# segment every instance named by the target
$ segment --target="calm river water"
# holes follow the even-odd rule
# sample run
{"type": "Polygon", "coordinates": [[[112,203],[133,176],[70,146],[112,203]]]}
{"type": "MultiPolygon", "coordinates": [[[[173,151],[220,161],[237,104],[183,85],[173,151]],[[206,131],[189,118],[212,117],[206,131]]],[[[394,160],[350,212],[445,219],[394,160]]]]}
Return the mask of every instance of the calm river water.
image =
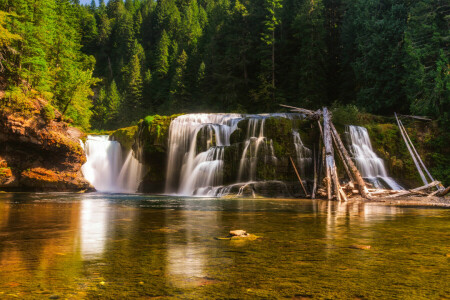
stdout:
{"type": "Polygon", "coordinates": [[[309,200],[188,198],[138,195],[78,194],[69,193],[57,194],[2,193],[0,197],[0,298],[23,299],[131,299],[173,298],[194,299],[306,299],[310,298],[355,299],[441,299],[450,297],[450,210],[437,208],[395,207],[372,203],[341,203],[309,200]],[[218,240],[217,237],[225,237],[231,229],[243,229],[260,237],[256,240],[218,240]]]}

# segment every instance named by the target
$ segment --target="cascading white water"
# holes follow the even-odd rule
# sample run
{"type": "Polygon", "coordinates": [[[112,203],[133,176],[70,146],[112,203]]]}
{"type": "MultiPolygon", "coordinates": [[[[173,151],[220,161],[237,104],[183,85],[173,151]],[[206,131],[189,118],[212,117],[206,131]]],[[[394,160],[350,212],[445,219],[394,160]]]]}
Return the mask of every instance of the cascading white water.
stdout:
{"type": "Polygon", "coordinates": [[[142,165],[133,156],[131,150],[127,155],[125,161],[123,161],[120,143],[116,141],[110,141],[108,136],[88,136],[84,148],[86,153],[87,161],[82,167],[82,172],[85,178],[95,187],[97,191],[106,192],[136,192],[142,176],[142,165]]]}
{"type": "Polygon", "coordinates": [[[312,162],[312,158],[311,151],[309,148],[305,147],[301,139],[299,132],[295,130],[294,129],[292,133],[293,135],[294,143],[296,155],[296,161],[299,168],[300,174],[304,179],[305,174],[305,170],[311,166],[312,162]]]}
{"type": "Polygon", "coordinates": [[[238,181],[242,182],[243,180],[252,181],[256,179],[256,173],[258,153],[262,144],[266,151],[267,149],[266,139],[264,133],[265,118],[258,117],[249,119],[247,128],[246,139],[244,148],[240,162],[238,174],[238,181]],[[247,174],[243,174],[245,170],[248,170],[247,174]],[[256,134],[258,131],[258,135],[256,134]]]}
{"type": "Polygon", "coordinates": [[[349,140],[351,151],[357,167],[363,177],[370,182],[377,188],[382,188],[387,187],[394,190],[403,190],[403,188],[392,178],[388,176],[382,159],[376,155],[372,148],[371,142],[366,128],[358,126],[353,126],[351,125],[346,127],[346,134],[349,140]]]}
{"type": "MultiPolygon", "coordinates": [[[[270,117],[279,117],[291,119],[303,117],[298,114],[270,114],[252,115],[230,114],[191,114],[178,117],[170,123],[168,142],[169,146],[166,185],[164,190],[168,194],[176,193],[183,195],[206,195],[211,196],[226,195],[232,187],[223,186],[223,172],[225,147],[230,146],[230,136],[237,128],[238,123],[242,120],[248,120],[246,135],[243,145],[243,150],[236,176],[236,181],[242,184],[256,180],[256,176],[259,157],[264,158],[264,162],[276,164],[277,160],[275,154],[272,140],[267,140],[264,134],[264,127],[266,119],[270,117]]],[[[311,152],[301,143],[297,132],[297,139],[294,138],[299,163],[304,164],[311,152]]]]}
{"type": "Polygon", "coordinates": [[[231,133],[236,129],[238,123],[242,118],[240,114],[191,114],[178,117],[171,122],[169,130],[169,150],[166,185],[166,193],[178,193],[184,195],[192,195],[198,189],[204,187],[213,186],[221,183],[224,146],[229,146],[231,133]],[[206,151],[198,151],[197,146],[202,146],[197,143],[198,134],[200,130],[204,130],[202,137],[206,137],[206,151]]]}

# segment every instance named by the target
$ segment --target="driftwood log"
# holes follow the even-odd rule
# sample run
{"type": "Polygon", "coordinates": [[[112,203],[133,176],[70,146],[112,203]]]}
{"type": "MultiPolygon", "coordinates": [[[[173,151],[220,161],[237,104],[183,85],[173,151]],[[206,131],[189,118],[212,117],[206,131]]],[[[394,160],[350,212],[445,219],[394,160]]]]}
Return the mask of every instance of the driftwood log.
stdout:
{"type": "MultiPolygon", "coordinates": [[[[386,197],[388,198],[392,198],[396,197],[403,196],[416,193],[426,189],[429,188],[433,187],[440,184],[440,182],[439,181],[435,181],[433,182],[420,187],[414,189],[402,191],[399,191],[397,194],[386,197]]],[[[421,194],[423,193],[418,193],[421,194]]],[[[426,195],[428,195],[427,193],[426,195]]]]}

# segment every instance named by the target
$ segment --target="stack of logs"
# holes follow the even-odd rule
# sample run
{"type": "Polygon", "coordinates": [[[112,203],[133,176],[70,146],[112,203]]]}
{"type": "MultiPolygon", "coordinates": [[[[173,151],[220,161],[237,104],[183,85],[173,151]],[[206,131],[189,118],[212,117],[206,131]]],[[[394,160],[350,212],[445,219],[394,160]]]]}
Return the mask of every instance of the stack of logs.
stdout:
{"type": "MultiPolygon", "coordinates": [[[[322,165],[325,168],[324,173],[323,184],[326,188],[317,190],[318,168],[314,151],[314,182],[311,195],[312,200],[318,194],[325,197],[329,200],[347,201],[348,197],[359,195],[363,198],[368,199],[378,197],[384,197],[388,198],[411,195],[428,196],[443,196],[450,192],[450,187],[444,189],[439,181],[433,181],[432,183],[410,190],[389,190],[368,188],[355,164],[344,145],[331,119],[331,114],[325,106],[322,110],[315,111],[284,105],[280,105],[288,108],[292,111],[304,114],[308,118],[317,121],[322,138],[319,142],[319,151],[322,151],[322,165]],[[345,169],[347,175],[350,181],[342,186],[340,185],[334,158],[334,149],[335,149],[345,169]],[[425,193],[424,190],[428,190],[436,186],[438,190],[430,193],[425,193]],[[323,121],[323,130],[321,123],[321,117],[323,121]],[[323,139],[323,147],[321,145],[323,139]]],[[[291,162],[304,191],[307,194],[299,174],[291,157],[291,162]]]]}

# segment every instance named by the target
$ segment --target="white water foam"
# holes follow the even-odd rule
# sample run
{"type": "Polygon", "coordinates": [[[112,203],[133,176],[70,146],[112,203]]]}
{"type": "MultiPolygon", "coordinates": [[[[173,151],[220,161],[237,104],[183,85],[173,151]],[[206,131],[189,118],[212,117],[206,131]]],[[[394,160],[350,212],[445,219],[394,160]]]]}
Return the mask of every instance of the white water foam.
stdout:
{"type": "Polygon", "coordinates": [[[377,188],[389,188],[395,190],[403,190],[404,188],[397,183],[394,179],[388,176],[383,160],[379,157],[376,154],[373,150],[367,129],[363,127],[350,125],[346,127],[346,134],[349,139],[351,151],[356,165],[362,176],[366,180],[370,182],[377,188]]]}
{"type": "Polygon", "coordinates": [[[110,141],[107,135],[102,136],[88,136],[84,148],[86,153],[87,161],[82,167],[82,172],[85,178],[95,187],[97,191],[104,192],[109,192],[132,193],[136,192],[142,176],[142,166],[132,154],[131,150],[124,161],[123,158],[120,143],[116,141],[110,141]]]}

